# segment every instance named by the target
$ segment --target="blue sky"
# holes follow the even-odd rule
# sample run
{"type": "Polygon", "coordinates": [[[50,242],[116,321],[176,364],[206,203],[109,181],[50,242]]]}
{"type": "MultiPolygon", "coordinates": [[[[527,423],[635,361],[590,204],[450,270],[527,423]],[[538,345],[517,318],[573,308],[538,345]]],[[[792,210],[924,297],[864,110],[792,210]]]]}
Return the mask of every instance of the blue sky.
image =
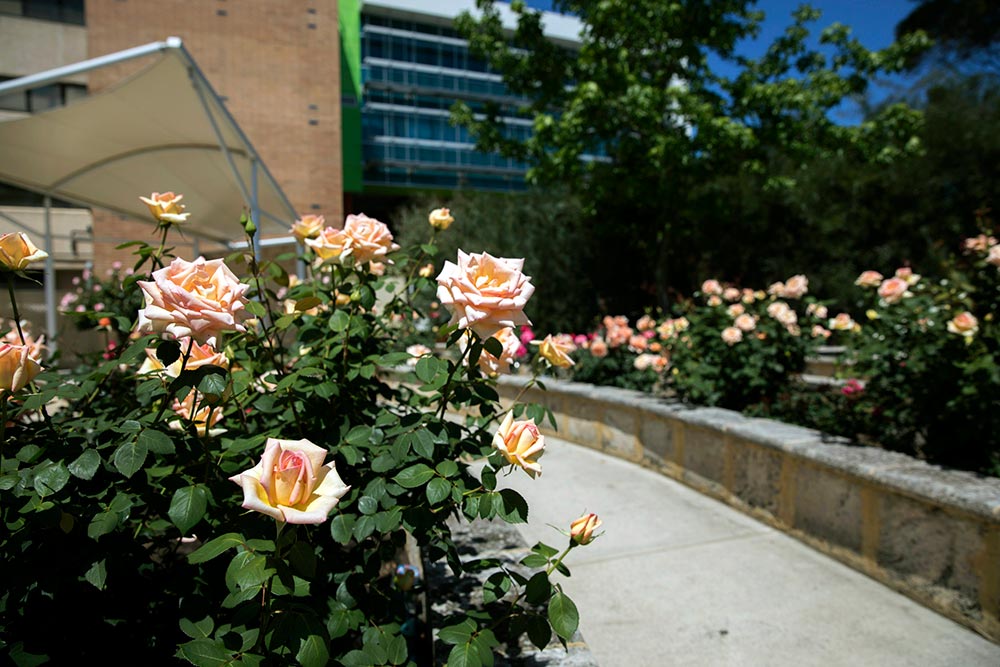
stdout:
{"type": "MultiPolygon", "coordinates": [[[[911,0],[812,0],[808,3],[822,11],[822,16],[813,26],[813,34],[817,35],[825,27],[835,22],[851,26],[853,34],[869,49],[879,49],[889,45],[894,40],[894,29],[897,23],[912,10],[915,5],[911,0]]],[[[791,13],[802,4],[803,0],[760,0],[756,6],[767,14],[759,37],[741,45],[740,51],[747,56],[758,56],[791,22],[791,13]]],[[[879,99],[906,84],[909,79],[902,77],[895,77],[876,82],[872,89],[873,98],[879,99]]],[[[838,121],[849,124],[858,120],[858,110],[854,104],[849,103],[837,112],[838,121]]],[[[525,0],[530,7],[549,10],[552,2],[546,0],[525,0]]]]}

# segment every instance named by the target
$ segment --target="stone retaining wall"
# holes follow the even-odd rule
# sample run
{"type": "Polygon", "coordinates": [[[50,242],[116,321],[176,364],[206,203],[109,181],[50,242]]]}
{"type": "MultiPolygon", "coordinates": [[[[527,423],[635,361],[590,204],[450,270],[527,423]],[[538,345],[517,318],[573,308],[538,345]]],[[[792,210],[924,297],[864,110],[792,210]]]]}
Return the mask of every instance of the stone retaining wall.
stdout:
{"type": "MultiPolygon", "coordinates": [[[[846,441],[811,430],[715,408],[693,408],[638,392],[545,379],[548,390],[528,389],[519,400],[547,405],[557,416],[559,437],[659,471],[782,530],[1000,643],[1000,479],[940,469],[899,453],[849,445],[846,441]]],[[[523,389],[524,378],[501,377],[498,389],[503,400],[510,401],[523,389]]]]}

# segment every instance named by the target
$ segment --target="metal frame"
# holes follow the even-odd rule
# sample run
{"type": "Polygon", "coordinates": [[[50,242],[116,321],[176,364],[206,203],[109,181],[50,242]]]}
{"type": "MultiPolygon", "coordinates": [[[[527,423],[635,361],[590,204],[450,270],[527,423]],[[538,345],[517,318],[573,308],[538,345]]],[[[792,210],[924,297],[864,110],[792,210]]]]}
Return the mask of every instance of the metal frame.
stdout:
{"type": "MultiPolygon", "coordinates": [[[[63,80],[68,77],[155,54],[172,54],[181,59],[187,69],[190,79],[218,142],[218,148],[224,155],[234,179],[250,209],[252,218],[259,228],[262,215],[275,222],[281,223],[288,222],[260,209],[258,198],[260,177],[264,178],[271,186],[292,220],[296,217],[295,210],[243,131],[229,112],[179,37],[171,36],[164,40],[143,45],[0,83],[0,95],[27,90],[63,80]],[[219,122],[220,117],[228,124],[242,145],[241,153],[249,157],[251,170],[249,185],[243,178],[224,139],[219,122]]],[[[42,192],[45,211],[45,250],[50,254],[45,263],[46,329],[52,352],[56,349],[56,319],[55,278],[51,222],[51,200],[54,193],[64,199],[89,206],[103,208],[131,217],[131,213],[58,193],[56,188],[51,187],[42,192]]],[[[81,170],[61,180],[56,186],[60,186],[98,166],[90,165],[87,169],[81,170]]],[[[253,246],[255,257],[259,257],[261,246],[259,235],[255,235],[253,246]]],[[[212,239],[231,248],[238,244],[212,239]]]]}

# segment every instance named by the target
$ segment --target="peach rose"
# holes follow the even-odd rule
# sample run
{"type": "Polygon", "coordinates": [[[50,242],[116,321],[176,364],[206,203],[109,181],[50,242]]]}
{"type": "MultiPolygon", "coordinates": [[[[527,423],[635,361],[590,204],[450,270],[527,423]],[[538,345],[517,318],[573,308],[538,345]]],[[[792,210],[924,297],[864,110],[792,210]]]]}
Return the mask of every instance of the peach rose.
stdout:
{"type": "Polygon", "coordinates": [[[721,298],[717,295],[712,294],[707,300],[707,304],[711,307],[718,307],[723,303],[721,298]]]}
{"type": "Polygon", "coordinates": [[[855,281],[855,285],[866,287],[878,287],[882,282],[884,278],[882,274],[873,270],[867,270],[862,272],[855,281]]]}
{"type": "Polygon", "coordinates": [[[14,232],[0,235],[0,266],[13,271],[23,271],[32,263],[46,259],[49,255],[45,251],[38,249],[24,232],[14,232]]]}
{"type": "Polygon", "coordinates": [[[648,347],[648,339],[641,335],[632,335],[628,341],[628,347],[635,352],[644,352],[648,347]]]}
{"type": "Polygon", "coordinates": [[[811,331],[811,336],[814,338],[821,338],[826,339],[830,337],[832,332],[817,324],[818,325],[814,325],[811,331]]]}
{"type": "Polygon", "coordinates": [[[151,281],[137,281],[145,296],[145,307],[139,311],[137,331],[141,333],[166,332],[179,339],[190,335],[197,342],[215,347],[220,334],[227,331],[247,331],[242,323],[250,314],[244,309],[248,301],[244,295],[250,286],[241,283],[221,259],[209,260],[200,257],[192,263],[176,257],[168,266],[154,272],[151,281]]]}
{"type": "Polygon", "coordinates": [[[829,328],[832,330],[845,331],[853,330],[857,323],[852,319],[850,315],[846,313],[840,313],[829,321],[829,328]]]}
{"type": "Polygon", "coordinates": [[[976,334],[978,330],[978,319],[970,312],[966,311],[957,315],[948,322],[947,326],[947,330],[952,333],[960,335],[969,339],[976,334]]]}
{"type": "Polygon", "coordinates": [[[187,394],[183,401],[173,399],[172,410],[183,420],[170,422],[169,426],[176,430],[183,430],[187,428],[187,424],[193,422],[199,436],[216,435],[225,432],[224,429],[216,429],[212,428],[223,418],[223,409],[219,407],[213,407],[205,401],[204,395],[194,389],[187,394]]]}
{"type": "Polygon", "coordinates": [[[447,261],[437,278],[438,286],[437,297],[452,314],[450,323],[464,329],[471,329],[483,340],[503,328],[531,324],[530,320],[523,314],[523,308],[535,290],[530,277],[522,273],[524,259],[496,258],[485,252],[480,254],[468,254],[459,249],[458,264],[447,261]]]}
{"type": "Polygon", "coordinates": [[[544,452],[544,437],[540,433],[533,419],[514,421],[513,412],[509,412],[502,421],[493,439],[493,446],[503,454],[509,464],[522,468],[527,474],[533,478],[542,474],[541,466],[537,461],[544,452]]]}
{"type": "Polygon", "coordinates": [[[736,328],[744,332],[752,331],[756,325],[756,318],[750,314],[744,313],[735,318],[734,325],[736,328]]]}
{"type": "Polygon", "coordinates": [[[741,301],[745,304],[752,304],[756,300],[756,296],[753,290],[748,288],[744,288],[741,292],[741,301]]]}
{"type": "Polygon", "coordinates": [[[433,275],[434,271],[434,263],[428,263],[420,268],[418,271],[418,275],[425,278],[429,278],[433,275]]]}
{"type": "Polygon", "coordinates": [[[290,231],[300,243],[305,243],[306,239],[313,239],[318,238],[325,227],[325,218],[321,215],[308,214],[303,216],[295,221],[290,229],[290,231]]]}
{"type": "Polygon", "coordinates": [[[432,211],[429,215],[429,224],[434,228],[442,231],[447,229],[455,221],[448,208],[439,208],[432,211]]]}
{"type": "Polygon", "coordinates": [[[5,343],[0,343],[0,389],[13,393],[20,391],[37,376],[42,369],[40,365],[31,355],[31,349],[24,345],[13,345],[5,343]]]}
{"type": "Polygon", "coordinates": [[[568,341],[564,338],[554,338],[549,334],[541,343],[539,351],[540,356],[550,363],[553,367],[568,368],[576,364],[569,355],[577,349],[571,340],[568,341]]]}
{"type": "Polygon", "coordinates": [[[578,545],[587,545],[595,539],[593,532],[603,524],[597,515],[593,513],[589,513],[573,521],[570,526],[570,537],[573,542],[578,545]]]}
{"type": "Polygon", "coordinates": [[[723,291],[719,282],[714,279],[709,279],[702,282],[701,291],[704,295],[721,295],[723,291]]]}
{"type": "Polygon", "coordinates": [[[304,244],[313,250],[318,260],[323,261],[334,259],[341,263],[350,253],[350,240],[343,230],[330,227],[325,227],[316,237],[304,239],[304,244]]]}
{"type": "MultiPolygon", "coordinates": [[[[183,355],[187,351],[190,339],[182,338],[177,340],[180,345],[181,357],[168,366],[164,366],[163,362],[158,359],[155,349],[147,348],[145,352],[147,357],[137,372],[139,374],[162,372],[169,377],[176,378],[180,375],[183,362],[183,355]]],[[[191,344],[190,354],[184,369],[193,370],[203,366],[214,365],[225,369],[229,368],[229,359],[225,354],[218,352],[209,344],[191,344]]]]}
{"type": "Polygon", "coordinates": [[[745,307],[740,303],[735,303],[727,307],[727,313],[730,317],[735,318],[745,313],[745,307]]]}
{"type": "Polygon", "coordinates": [[[244,494],[243,507],[268,515],[279,521],[295,524],[319,524],[324,522],[337,503],[349,490],[336,471],[334,462],[323,464],[328,451],[307,440],[287,440],[268,438],[261,461],[253,468],[231,477],[230,480],[242,487],[244,494]]]}
{"type": "Polygon", "coordinates": [[[726,327],[721,334],[722,340],[730,346],[740,342],[743,338],[743,332],[739,329],[735,327],[726,327]]]}
{"type": "Polygon", "coordinates": [[[887,303],[895,303],[899,301],[903,298],[911,295],[908,291],[909,284],[906,279],[899,277],[893,277],[883,281],[877,291],[879,296],[887,303]]]}
{"type": "Polygon", "coordinates": [[[734,287],[728,287],[723,290],[723,298],[727,301],[733,302],[738,301],[741,297],[741,293],[739,289],[734,287]]]}
{"type": "Polygon", "coordinates": [[[779,295],[783,298],[798,299],[805,295],[808,291],[808,280],[805,275],[800,274],[790,277],[784,284],[783,289],[779,295]]]}
{"type": "Polygon", "coordinates": [[[142,202],[146,204],[150,212],[155,219],[162,224],[166,225],[186,222],[190,214],[188,213],[183,213],[185,206],[179,203],[184,195],[177,195],[172,192],[161,193],[153,192],[149,198],[143,197],[139,197],[142,202]]]}
{"type": "Polygon", "coordinates": [[[412,357],[406,361],[408,366],[415,366],[421,357],[432,355],[432,350],[428,347],[422,344],[415,344],[407,347],[406,352],[412,357]]]}
{"type": "Polygon", "coordinates": [[[1000,267],[1000,245],[996,245],[991,247],[990,247],[986,261],[990,264],[994,266],[1000,267]]]}
{"type": "Polygon", "coordinates": [[[374,261],[383,258],[390,252],[398,250],[400,246],[393,242],[393,236],[385,224],[362,213],[357,215],[348,215],[344,225],[343,231],[349,240],[349,252],[354,258],[356,263],[361,264],[374,261]]]}
{"type": "Polygon", "coordinates": [[[813,303],[808,305],[806,310],[807,314],[815,317],[819,319],[826,319],[828,316],[828,310],[826,306],[813,303]]]}
{"type": "Polygon", "coordinates": [[[30,334],[30,323],[26,320],[21,320],[21,331],[19,332],[15,323],[12,319],[9,323],[11,328],[6,335],[0,338],[0,342],[6,343],[12,345],[23,345],[29,349],[29,356],[37,362],[41,363],[46,348],[45,343],[45,336],[41,335],[36,339],[30,334]],[[21,337],[22,332],[24,336],[23,344],[21,337]]]}
{"type": "MultiPolygon", "coordinates": [[[[513,328],[507,327],[493,334],[492,338],[498,339],[503,347],[499,359],[483,348],[478,362],[481,371],[488,376],[510,373],[510,366],[514,363],[517,352],[521,345],[521,341],[513,328]]],[[[459,340],[463,353],[472,335],[468,333],[459,340]]]]}
{"type": "Polygon", "coordinates": [[[592,355],[597,358],[603,358],[607,356],[609,352],[608,344],[601,338],[596,338],[590,343],[589,350],[592,355]]]}
{"type": "Polygon", "coordinates": [[[895,273],[895,277],[906,281],[908,285],[912,285],[918,282],[921,277],[919,274],[915,274],[910,267],[899,267],[895,273]]]}
{"type": "Polygon", "coordinates": [[[654,329],[656,325],[654,318],[648,315],[642,315],[636,323],[636,329],[640,331],[645,331],[654,329]]]}

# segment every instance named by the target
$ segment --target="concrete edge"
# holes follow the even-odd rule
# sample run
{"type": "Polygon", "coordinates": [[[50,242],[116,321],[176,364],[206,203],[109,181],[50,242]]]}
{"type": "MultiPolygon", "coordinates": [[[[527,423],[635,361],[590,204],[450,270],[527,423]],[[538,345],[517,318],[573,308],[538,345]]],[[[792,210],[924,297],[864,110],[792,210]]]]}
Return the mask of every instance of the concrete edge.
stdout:
{"type": "MultiPolygon", "coordinates": [[[[657,471],[716,498],[792,536],[1000,643],[1000,480],[937,467],[896,452],[850,445],[848,441],[809,429],[765,419],[750,418],[728,409],[693,407],[634,391],[543,378],[547,391],[534,387],[524,390],[520,400],[545,405],[556,415],[559,431],[542,430],[574,443],[593,448],[657,471]]],[[[510,401],[522,391],[527,378],[501,375],[497,388],[503,400],[510,401]]]]}

